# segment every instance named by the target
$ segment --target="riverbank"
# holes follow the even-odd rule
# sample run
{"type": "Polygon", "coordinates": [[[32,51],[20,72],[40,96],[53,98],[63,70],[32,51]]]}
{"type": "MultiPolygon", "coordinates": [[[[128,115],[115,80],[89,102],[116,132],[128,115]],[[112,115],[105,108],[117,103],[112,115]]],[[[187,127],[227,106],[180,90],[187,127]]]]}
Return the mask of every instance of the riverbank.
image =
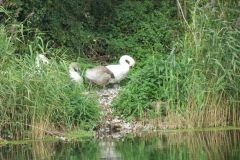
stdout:
{"type": "Polygon", "coordinates": [[[80,133],[85,131],[77,131],[69,132],[64,138],[59,138],[55,136],[46,137],[43,139],[27,139],[15,141],[16,140],[8,140],[0,139],[0,145],[4,145],[11,144],[15,145],[22,144],[28,144],[32,142],[73,142],[90,141],[95,140],[93,141],[106,140],[104,139],[111,140],[117,140],[116,141],[128,138],[141,137],[151,137],[151,135],[171,134],[175,134],[188,133],[188,134],[201,132],[202,133],[207,132],[211,132],[230,131],[240,131],[240,128],[232,127],[217,128],[213,127],[215,128],[208,128],[188,129],[173,129],[153,130],[138,130],[138,132],[130,132],[126,134],[120,136],[116,136],[109,134],[107,135],[109,136],[101,137],[97,137],[94,132],[85,132],[84,134],[80,133]]]}
{"type": "Polygon", "coordinates": [[[238,55],[240,50],[240,43],[239,2],[235,0],[230,2],[202,1],[182,1],[178,3],[174,1],[158,1],[153,0],[145,1],[105,1],[100,5],[94,1],[87,3],[83,0],[61,3],[51,0],[44,4],[34,0],[29,3],[25,0],[0,1],[1,23],[0,36],[0,138],[8,140],[35,139],[43,139],[50,136],[65,140],[68,132],[84,132],[84,136],[93,136],[96,129],[100,137],[114,133],[116,138],[121,137],[130,132],[179,129],[212,128],[226,127],[230,126],[239,127],[240,121],[240,89],[239,75],[240,71],[240,59],[238,55]],[[125,54],[130,54],[137,63],[130,71],[127,78],[120,82],[121,88],[114,90],[92,86],[85,82],[81,85],[72,82],[68,73],[68,67],[71,62],[79,62],[82,76],[86,69],[100,65],[117,64],[120,57],[125,54]],[[38,54],[45,54],[49,56],[49,65],[44,65],[38,68],[35,61],[38,54]]]}

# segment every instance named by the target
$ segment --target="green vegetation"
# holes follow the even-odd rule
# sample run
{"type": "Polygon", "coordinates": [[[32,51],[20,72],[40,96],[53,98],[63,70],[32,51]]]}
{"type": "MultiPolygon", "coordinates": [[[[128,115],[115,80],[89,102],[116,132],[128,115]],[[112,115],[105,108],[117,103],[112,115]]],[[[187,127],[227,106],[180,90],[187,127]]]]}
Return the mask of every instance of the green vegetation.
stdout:
{"type": "MultiPolygon", "coordinates": [[[[18,57],[14,43],[14,42],[17,37],[8,37],[3,27],[0,30],[1,65],[0,94],[1,99],[0,103],[1,111],[1,122],[0,124],[2,137],[7,138],[20,138],[28,136],[31,134],[33,138],[42,138],[46,133],[51,134],[57,131],[62,131],[80,127],[81,129],[92,130],[99,118],[99,108],[94,97],[83,95],[84,90],[83,86],[73,83],[68,76],[68,65],[70,62],[66,60],[61,60],[58,62],[52,59],[50,65],[37,68],[35,64],[36,52],[44,52],[48,50],[47,45],[44,45],[42,39],[38,36],[28,44],[23,44],[29,47],[29,53],[18,57]],[[30,133],[26,133],[29,129],[30,133]]],[[[50,52],[54,55],[54,50],[50,52]]]]}
{"type": "Polygon", "coordinates": [[[31,136],[35,138],[42,138],[45,134],[53,131],[86,130],[90,131],[94,128],[100,117],[99,110],[100,110],[94,97],[81,94],[91,88],[86,85],[78,85],[71,82],[68,76],[68,64],[73,61],[78,61],[83,69],[92,66],[91,62],[104,63],[111,63],[119,58],[123,54],[132,55],[137,62],[135,68],[131,70],[127,79],[121,83],[122,89],[120,96],[116,99],[113,105],[117,113],[129,118],[158,118],[165,123],[173,123],[179,128],[213,127],[220,126],[238,126],[240,120],[239,95],[240,82],[239,78],[240,24],[237,20],[239,15],[240,3],[236,0],[230,2],[210,1],[190,1],[180,0],[179,4],[175,1],[136,0],[132,1],[102,0],[101,2],[88,0],[48,0],[44,3],[37,0],[30,1],[24,0],[15,0],[11,1],[3,1],[0,10],[1,25],[0,30],[0,117],[0,123],[1,137],[18,138],[25,138],[31,136]],[[35,58],[38,53],[49,53],[52,58],[49,66],[43,66],[39,71],[35,65],[35,58]]]}
{"type": "Polygon", "coordinates": [[[130,77],[131,81],[126,86],[120,97],[115,102],[114,107],[120,110],[124,115],[129,116],[133,115],[138,116],[144,116],[146,112],[155,112],[167,122],[172,121],[176,126],[185,128],[218,126],[237,125],[239,121],[239,90],[240,86],[239,75],[239,65],[240,60],[238,55],[240,47],[240,31],[236,23],[237,17],[233,16],[235,15],[240,5],[235,4],[235,8],[227,2],[225,3],[220,3],[215,7],[200,7],[207,3],[195,3],[191,10],[190,15],[191,19],[185,26],[186,30],[182,37],[175,41],[167,55],[157,53],[148,57],[143,68],[136,71],[130,77]]]}

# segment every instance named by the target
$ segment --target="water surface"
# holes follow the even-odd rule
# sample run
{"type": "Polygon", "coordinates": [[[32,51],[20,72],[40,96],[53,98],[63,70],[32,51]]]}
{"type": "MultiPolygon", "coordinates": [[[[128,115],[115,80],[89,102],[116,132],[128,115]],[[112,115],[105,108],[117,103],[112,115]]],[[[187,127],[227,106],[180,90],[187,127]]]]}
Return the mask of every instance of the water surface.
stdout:
{"type": "Polygon", "coordinates": [[[35,141],[25,144],[16,144],[0,145],[0,159],[7,160],[25,160],[42,159],[46,160],[55,159],[77,160],[81,159],[86,160],[105,159],[112,160],[116,159],[137,160],[165,160],[170,159],[175,160],[209,160],[207,159],[216,160],[240,160],[240,130],[228,130],[226,131],[211,131],[177,132],[170,132],[166,133],[158,132],[159,133],[146,134],[139,136],[129,136],[119,140],[105,139],[107,140],[95,140],[80,142],[65,142],[59,141],[55,142],[35,141]]]}

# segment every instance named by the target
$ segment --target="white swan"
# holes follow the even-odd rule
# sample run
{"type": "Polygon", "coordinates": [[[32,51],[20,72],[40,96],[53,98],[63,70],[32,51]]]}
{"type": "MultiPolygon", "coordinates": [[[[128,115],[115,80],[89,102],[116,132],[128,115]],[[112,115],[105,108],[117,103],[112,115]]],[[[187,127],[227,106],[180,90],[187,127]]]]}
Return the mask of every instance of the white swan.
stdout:
{"type": "Polygon", "coordinates": [[[111,65],[105,66],[114,74],[114,78],[112,79],[110,79],[109,83],[117,83],[124,79],[127,75],[131,66],[132,68],[135,64],[135,62],[133,58],[127,55],[125,55],[120,58],[119,63],[118,65],[111,65]]]}
{"type": "Polygon", "coordinates": [[[83,79],[80,74],[80,65],[78,63],[74,62],[72,62],[69,66],[69,72],[71,80],[79,83],[83,83],[83,79]]]}
{"type": "Polygon", "coordinates": [[[110,83],[117,83],[124,79],[127,75],[129,71],[130,67],[134,66],[135,62],[133,58],[127,55],[125,55],[121,57],[119,61],[119,64],[115,65],[101,66],[99,66],[89,69],[86,70],[85,78],[89,81],[99,85],[103,85],[104,86],[110,83]]]}
{"type": "Polygon", "coordinates": [[[49,64],[49,60],[46,56],[42,54],[38,54],[36,57],[35,61],[37,69],[38,68],[42,67],[41,66],[41,64],[49,64]]]}

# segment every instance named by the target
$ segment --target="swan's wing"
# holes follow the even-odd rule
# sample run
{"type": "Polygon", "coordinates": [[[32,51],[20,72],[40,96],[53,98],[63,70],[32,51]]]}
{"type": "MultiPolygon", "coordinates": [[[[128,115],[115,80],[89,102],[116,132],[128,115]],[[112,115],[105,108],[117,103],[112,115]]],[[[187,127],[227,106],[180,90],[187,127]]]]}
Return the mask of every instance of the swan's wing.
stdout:
{"type": "Polygon", "coordinates": [[[97,68],[103,72],[105,74],[111,75],[110,76],[111,78],[115,78],[115,77],[112,71],[110,71],[107,67],[103,66],[98,66],[97,68]]]}
{"type": "Polygon", "coordinates": [[[114,74],[107,68],[103,66],[99,66],[89,69],[86,70],[85,78],[90,81],[95,83],[99,85],[105,85],[109,83],[110,79],[114,78],[114,74]]]}

